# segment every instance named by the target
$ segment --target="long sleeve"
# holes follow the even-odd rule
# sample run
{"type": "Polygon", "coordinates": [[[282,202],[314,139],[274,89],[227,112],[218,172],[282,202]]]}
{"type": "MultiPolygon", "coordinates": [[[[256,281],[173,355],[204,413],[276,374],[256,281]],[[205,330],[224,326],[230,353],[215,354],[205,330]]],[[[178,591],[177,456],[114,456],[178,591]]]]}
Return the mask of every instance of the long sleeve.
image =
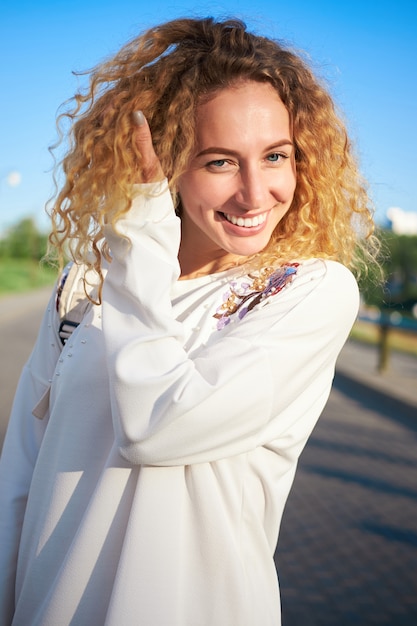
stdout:
{"type": "Polygon", "coordinates": [[[46,405],[50,379],[60,352],[60,343],[57,334],[57,324],[53,294],[41,325],[37,341],[32,353],[22,371],[15,397],[0,461],[0,624],[10,624],[14,609],[14,589],[18,547],[33,470],[47,420],[36,419],[32,412],[43,398],[46,405]]]}
{"type": "Polygon", "coordinates": [[[333,376],[335,361],[356,316],[358,304],[358,289],[352,274],[338,263],[319,261],[300,273],[290,286],[265,305],[256,307],[240,321],[225,328],[199,349],[188,355],[183,346],[181,323],[174,318],[170,297],[171,288],[178,275],[177,257],[180,229],[166,188],[152,197],[138,196],[131,210],[118,226],[118,232],[108,229],[106,236],[110,245],[113,257],[103,290],[103,329],[105,340],[115,436],[121,454],[133,464],[178,465],[212,461],[250,451],[259,446],[289,447],[304,442],[327,400],[333,376]]]}

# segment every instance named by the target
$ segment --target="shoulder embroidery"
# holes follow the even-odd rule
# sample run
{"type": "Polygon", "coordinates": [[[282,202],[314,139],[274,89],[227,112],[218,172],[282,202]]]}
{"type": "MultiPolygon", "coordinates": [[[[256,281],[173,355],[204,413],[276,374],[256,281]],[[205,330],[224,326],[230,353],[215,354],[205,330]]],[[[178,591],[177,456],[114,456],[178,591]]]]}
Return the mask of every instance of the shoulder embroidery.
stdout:
{"type": "Polygon", "coordinates": [[[242,319],[249,311],[266,298],[278,293],[292,281],[300,263],[286,264],[278,268],[264,268],[256,275],[248,275],[242,278],[241,282],[235,281],[231,282],[229,290],[224,296],[223,302],[218,308],[214,316],[218,320],[217,329],[220,330],[230,323],[231,316],[236,313],[238,314],[238,319],[242,319]]]}

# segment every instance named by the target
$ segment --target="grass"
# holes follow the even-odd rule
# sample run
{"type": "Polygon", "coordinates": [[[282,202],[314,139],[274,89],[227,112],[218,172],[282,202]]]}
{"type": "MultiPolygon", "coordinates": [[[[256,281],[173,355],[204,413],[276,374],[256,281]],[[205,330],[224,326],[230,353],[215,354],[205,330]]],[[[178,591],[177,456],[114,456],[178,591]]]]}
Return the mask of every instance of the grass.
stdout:
{"type": "MultiPolygon", "coordinates": [[[[401,330],[396,328],[390,328],[388,335],[388,345],[389,349],[417,356],[417,332],[401,330]]],[[[355,322],[355,323],[350,336],[353,339],[374,345],[378,344],[380,339],[379,334],[379,328],[377,324],[359,320],[355,322]]]]}
{"type": "Polygon", "coordinates": [[[57,276],[56,270],[48,265],[26,259],[20,259],[0,258],[0,296],[13,293],[17,293],[39,288],[45,286],[53,285],[57,276]]]}

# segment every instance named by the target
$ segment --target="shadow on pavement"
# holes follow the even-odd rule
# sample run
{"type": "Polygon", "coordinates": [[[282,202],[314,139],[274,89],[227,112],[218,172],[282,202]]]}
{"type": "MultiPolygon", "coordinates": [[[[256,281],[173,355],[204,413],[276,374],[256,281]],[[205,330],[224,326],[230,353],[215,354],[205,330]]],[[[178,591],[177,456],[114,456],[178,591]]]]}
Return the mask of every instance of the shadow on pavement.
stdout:
{"type": "Polygon", "coordinates": [[[372,388],[367,384],[357,380],[344,373],[338,372],[335,377],[333,387],[341,392],[348,397],[360,399],[360,404],[368,409],[375,410],[384,417],[398,421],[404,426],[417,432],[417,407],[405,400],[393,397],[390,393],[378,389],[372,388]]]}

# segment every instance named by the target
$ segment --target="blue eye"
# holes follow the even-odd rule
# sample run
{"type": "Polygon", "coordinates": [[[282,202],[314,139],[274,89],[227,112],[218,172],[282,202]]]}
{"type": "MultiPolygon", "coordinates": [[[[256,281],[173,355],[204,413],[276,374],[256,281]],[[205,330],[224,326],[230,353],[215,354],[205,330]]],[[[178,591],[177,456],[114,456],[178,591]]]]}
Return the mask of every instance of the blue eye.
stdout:
{"type": "Polygon", "coordinates": [[[278,153],[273,153],[269,155],[268,155],[267,159],[271,162],[279,162],[281,159],[286,158],[285,155],[278,153]]]}
{"type": "Polygon", "coordinates": [[[208,163],[209,166],[222,167],[226,162],[226,160],[224,159],[217,159],[219,160],[214,160],[208,163]]]}

